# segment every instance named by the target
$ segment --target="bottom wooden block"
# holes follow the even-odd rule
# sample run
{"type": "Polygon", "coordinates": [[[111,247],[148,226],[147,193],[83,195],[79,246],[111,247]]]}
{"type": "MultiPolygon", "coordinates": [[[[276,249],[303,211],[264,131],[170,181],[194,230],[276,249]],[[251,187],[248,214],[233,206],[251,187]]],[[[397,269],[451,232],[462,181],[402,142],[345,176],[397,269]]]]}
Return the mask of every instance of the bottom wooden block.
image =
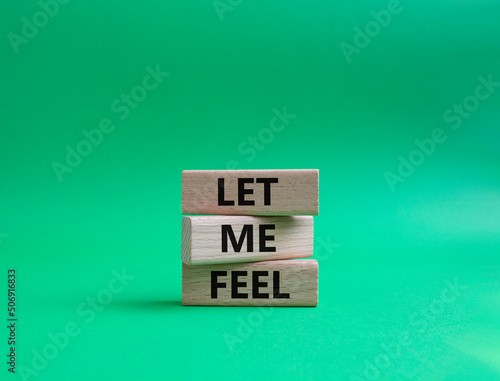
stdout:
{"type": "Polygon", "coordinates": [[[209,265],[182,265],[182,305],[252,306],[316,306],[318,302],[318,264],[316,260],[307,259],[277,260],[248,263],[209,265]]]}

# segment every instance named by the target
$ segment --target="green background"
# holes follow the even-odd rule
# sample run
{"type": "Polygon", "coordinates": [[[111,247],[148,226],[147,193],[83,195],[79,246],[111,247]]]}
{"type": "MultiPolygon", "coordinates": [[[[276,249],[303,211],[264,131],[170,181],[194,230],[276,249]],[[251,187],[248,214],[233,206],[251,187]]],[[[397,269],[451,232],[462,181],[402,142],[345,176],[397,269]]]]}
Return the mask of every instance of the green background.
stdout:
{"type": "MultiPolygon", "coordinates": [[[[51,343],[49,335],[62,331],[68,322],[75,322],[81,331],[30,380],[146,380],[175,379],[494,380],[500,379],[500,222],[499,87],[456,129],[442,117],[447,110],[474,93],[481,76],[500,81],[500,3],[488,1],[400,2],[400,12],[348,61],[340,49],[343,42],[353,45],[356,32],[375,18],[370,12],[388,8],[388,1],[303,2],[233,1],[220,16],[211,1],[68,2],[16,52],[9,39],[42,9],[36,1],[2,2],[0,13],[1,95],[0,281],[7,289],[7,268],[17,269],[17,364],[32,367],[33,357],[51,343]],[[315,255],[321,268],[318,308],[218,308],[181,306],[180,213],[181,170],[188,169],[223,169],[233,166],[246,169],[320,168],[320,215],[315,218],[315,255]],[[443,128],[448,139],[392,191],[384,175],[388,171],[398,174],[399,154],[406,158],[417,148],[414,139],[428,139],[436,128],[443,128]],[[82,131],[96,129],[103,118],[111,118],[116,128],[59,182],[52,163],[65,163],[67,145],[74,149],[85,138],[82,131]],[[111,109],[112,102],[141,84],[148,69],[158,66],[170,75],[123,119],[111,109]],[[88,322],[78,309],[90,297],[95,297],[122,268],[135,278],[88,322]],[[277,108],[296,116],[270,140],[267,128],[277,108]],[[449,304],[437,302],[448,281],[465,286],[449,304]],[[383,345],[397,347],[401,334],[411,335],[411,342],[391,358],[384,357],[383,345]],[[267,140],[253,155],[246,151],[250,135],[267,140]],[[239,338],[233,346],[227,344],[227,337],[239,338]]],[[[20,374],[10,375],[3,360],[0,379],[21,379],[20,374]]],[[[6,360],[8,330],[3,328],[1,356],[6,360]]],[[[6,318],[7,299],[5,290],[1,316],[6,318]]]]}

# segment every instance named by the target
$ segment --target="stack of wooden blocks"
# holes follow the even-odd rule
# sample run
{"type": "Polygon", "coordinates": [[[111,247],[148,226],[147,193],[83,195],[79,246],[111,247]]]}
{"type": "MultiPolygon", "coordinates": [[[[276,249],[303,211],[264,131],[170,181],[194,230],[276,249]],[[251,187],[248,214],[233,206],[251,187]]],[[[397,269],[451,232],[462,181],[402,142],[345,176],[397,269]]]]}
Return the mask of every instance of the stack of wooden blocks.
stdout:
{"type": "Polygon", "coordinates": [[[313,256],[313,215],[319,215],[319,170],[210,170],[206,171],[182,171],[182,214],[203,216],[184,217],[182,221],[182,305],[267,306],[316,306],[318,302],[318,263],[314,259],[294,259],[313,256]]]}

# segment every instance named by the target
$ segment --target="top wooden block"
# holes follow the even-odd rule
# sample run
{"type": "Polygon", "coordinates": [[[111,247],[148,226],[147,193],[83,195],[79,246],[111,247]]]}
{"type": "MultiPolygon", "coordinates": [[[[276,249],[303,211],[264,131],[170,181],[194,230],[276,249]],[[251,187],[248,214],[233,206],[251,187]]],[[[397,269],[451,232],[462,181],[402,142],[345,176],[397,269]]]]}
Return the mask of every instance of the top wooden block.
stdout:
{"type": "Polygon", "coordinates": [[[316,168],[305,170],[187,170],[182,172],[182,214],[217,215],[318,215],[319,209],[319,172],[316,168]]]}

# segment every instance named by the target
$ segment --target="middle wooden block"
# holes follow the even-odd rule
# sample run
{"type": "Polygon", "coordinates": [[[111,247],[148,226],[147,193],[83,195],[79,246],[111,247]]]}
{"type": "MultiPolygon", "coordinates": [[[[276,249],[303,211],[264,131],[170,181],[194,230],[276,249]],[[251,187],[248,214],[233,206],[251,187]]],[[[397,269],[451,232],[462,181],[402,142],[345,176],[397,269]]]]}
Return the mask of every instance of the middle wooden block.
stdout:
{"type": "Polygon", "coordinates": [[[240,262],[248,262],[281,259],[304,258],[313,256],[313,216],[264,217],[242,216],[197,216],[193,217],[184,217],[182,221],[182,262],[189,265],[240,262]]]}

